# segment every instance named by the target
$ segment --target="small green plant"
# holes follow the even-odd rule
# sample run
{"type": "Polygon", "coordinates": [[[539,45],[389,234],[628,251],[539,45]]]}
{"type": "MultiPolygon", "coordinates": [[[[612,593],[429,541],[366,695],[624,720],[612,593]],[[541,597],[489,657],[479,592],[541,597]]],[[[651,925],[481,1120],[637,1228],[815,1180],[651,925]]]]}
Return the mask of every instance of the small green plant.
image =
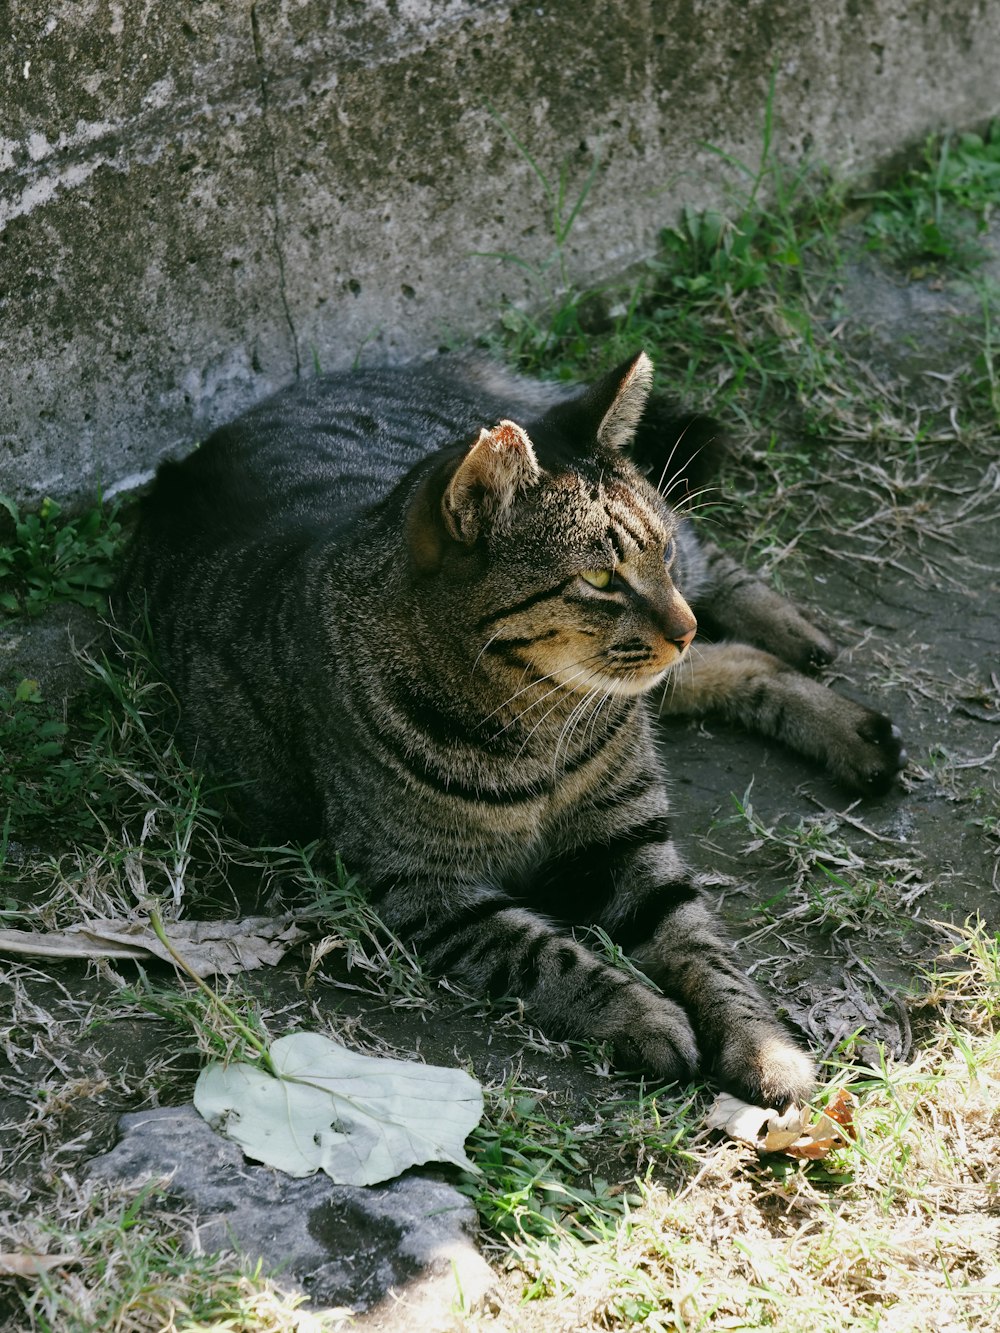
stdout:
{"type": "Polygon", "coordinates": [[[13,536],[0,544],[0,609],[10,614],[38,615],[54,602],[70,602],[103,611],[107,593],[114,580],[114,562],[122,543],[122,529],[116,505],[107,511],[101,503],[75,518],[64,518],[61,507],[52,499],[44,499],[37,513],[23,515],[13,500],[0,493],[0,505],[13,524],[13,536]]]}
{"type": "Polygon", "coordinates": [[[628,1205],[628,1193],[593,1175],[585,1152],[587,1137],[570,1123],[553,1118],[534,1093],[512,1083],[488,1096],[485,1120],[469,1137],[470,1155],[483,1174],[480,1178],[469,1177],[458,1187],[473,1198],[484,1227],[504,1238],[545,1238],[568,1231],[582,1239],[589,1239],[610,1219],[620,1218],[628,1205]]]}
{"type": "Polygon", "coordinates": [[[922,268],[947,268],[966,273],[980,266],[988,254],[977,238],[985,231],[993,209],[1000,200],[1000,119],[992,123],[984,137],[974,133],[930,137],[925,144],[918,164],[906,170],[892,187],[858,196],[872,205],[864,226],[867,248],[887,253],[911,273],[922,268]]]}
{"type": "Polygon", "coordinates": [[[561,164],[557,178],[553,181],[505,119],[488,103],[487,110],[541,185],[553,247],[549,255],[536,264],[510,252],[478,252],[475,257],[497,259],[526,273],[541,302],[541,309],[531,312],[509,302],[500,313],[505,354],[521,369],[529,373],[550,369],[553,358],[586,361],[590,343],[585,331],[584,309],[595,293],[577,288],[571,277],[567,249],[570,236],[592,188],[600,166],[600,154],[594,153],[586,176],[574,198],[570,191],[570,171],[566,161],[561,164]]]}
{"type": "Polygon", "coordinates": [[[0,856],[2,870],[11,836],[23,841],[43,830],[49,836],[72,839],[85,837],[95,827],[90,807],[105,802],[109,793],[108,779],[96,755],[74,753],[67,740],[68,726],[62,715],[45,702],[36,680],[24,679],[11,690],[0,685],[0,752],[5,758],[0,770],[0,803],[5,811],[0,856]]]}

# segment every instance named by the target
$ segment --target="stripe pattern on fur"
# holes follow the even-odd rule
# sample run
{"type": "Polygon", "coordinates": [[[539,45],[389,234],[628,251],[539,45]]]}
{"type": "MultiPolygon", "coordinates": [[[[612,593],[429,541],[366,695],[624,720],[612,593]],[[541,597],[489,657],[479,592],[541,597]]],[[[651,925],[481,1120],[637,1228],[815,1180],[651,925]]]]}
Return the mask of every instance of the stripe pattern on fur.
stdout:
{"type": "Polygon", "coordinates": [[[163,465],[143,510],[122,593],[133,614],[147,617],[159,661],[182,706],[181,739],[190,753],[233,781],[242,816],[261,837],[324,838],[362,878],[382,918],[437,970],[486,995],[518,997],[552,1035],[611,1042],[620,1061],[671,1081],[703,1068],[751,1102],[782,1107],[809,1095],[814,1068],[743,973],[673,838],[664,768],[653,740],[653,713],[721,710],[830,764],[845,781],[875,786],[896,773],[901,751],[887,719],[878,739],[861,740],[858,727],[878,717],[792,670],[833,651],[825,637],[693,531],[625,450],[668,481],[692,460],[670,458],[669,405],[647,405],[653,370],[641,354],[581,394],[568,394],[465,361],[329,376],[286,391],[221,430],[183,462],[163,465]],[[596,925],[636,958],[658,990],[613,967],[585,944],[581,931],[596,925]],[[757,644],[692,648],[694,610],[757,644]]]}

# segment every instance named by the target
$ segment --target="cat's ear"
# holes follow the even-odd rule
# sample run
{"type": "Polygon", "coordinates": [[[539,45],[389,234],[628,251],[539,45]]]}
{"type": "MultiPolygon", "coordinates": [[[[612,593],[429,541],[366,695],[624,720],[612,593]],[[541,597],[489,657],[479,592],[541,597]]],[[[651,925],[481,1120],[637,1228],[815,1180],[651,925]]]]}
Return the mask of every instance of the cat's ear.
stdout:
{"type": "Polygon", "coordinates": [[[441,512],[446,529],[453,539],[467,545],[473,544],[488,523],[494,521],[508,510],[519,493],[539,481],[540,469],[531,441],[521,427],[508,420],[503,420],[490,430],[484,428],[459,463],[445,489],[441,503],[441,512]]]}
{"type": "Polygon", "coordinates": [[[622,450],[631,443],[645,407],[653,382],[653,365],[644,351],[639,353],[609,372],[577,398],[558,406],[548,416],[564,432],[577,439],[589,442],[596,440],[599,445],[612,450],[622,450]]]}
{"type": "Polygon", "coordinates": [[[594,390],[612,388],[613,394],[596,432],[597,440],[601,445],[618,450],[626,447],[631,443],[647,402],[653,383],[654,372],[652,362],[643,350],[630,361],[620,366],[596,386],[594,390]]]}

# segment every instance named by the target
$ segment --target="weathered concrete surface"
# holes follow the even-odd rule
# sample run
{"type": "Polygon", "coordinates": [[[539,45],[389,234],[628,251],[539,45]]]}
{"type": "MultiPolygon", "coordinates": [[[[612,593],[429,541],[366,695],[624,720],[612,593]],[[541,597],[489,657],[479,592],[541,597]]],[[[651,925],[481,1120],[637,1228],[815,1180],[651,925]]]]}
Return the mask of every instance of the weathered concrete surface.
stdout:
{"type": "Polygon", "coordinates": [[[306,1295],[313,1306],[352,1313],[351,1327],[394,1333],[434,1333],[454,1327],[450,1312],[461,1303],[473,1308],[494,1284],[494,1276],[471,1242],[478,1226],[473,1205],[452,1186],[413,1172],[381,1187],[359,1188],[335,1184],[322,1173],[299,1180],[246,1161],[240,1148],[213,1131],[191,1106],[162,1108],[122,1116],[120,1142],[110,1152],[91,1161],[86,1172],[92,1178],[139,1184],[162,1179],[168,1194],[196,1209],[195,1243],[202,1252],[234,1251],[247,1259],[251,1271],[259,1261],[283,1291],[306,1295]]]}
{"type": "Polygon", "coordinates": [[[474,255],[504,250],[538,263],[552,253],[543,187],[489,109],[500,113],[553,181],[564,166],[572,201],[599,149],[601,170],[570,238],[571,271],[580,278],[618,271],[645,253],[683,202],[711,202],[728,183],[708,141],[748,163],[758,158],[769,74],[777,70],[778,152],[858,171],[939,126],[983,121],[1000,107],[995,57],[1000,41],[1000,8],[988,0],[873,0],[804,5],[798,0],[509,3],[451,0],[205,0],[196,6],[164,5],[154,0],[9,0],[0,13],[0,290],[0,487],[26,502],[46,494],[63,499],[126,484],[155,461],[298,374],[348,364],[357,356],[399,359],[433,349],[445,336],[489,325],[502,295],[530,297],[521,271],[474,255]]]}

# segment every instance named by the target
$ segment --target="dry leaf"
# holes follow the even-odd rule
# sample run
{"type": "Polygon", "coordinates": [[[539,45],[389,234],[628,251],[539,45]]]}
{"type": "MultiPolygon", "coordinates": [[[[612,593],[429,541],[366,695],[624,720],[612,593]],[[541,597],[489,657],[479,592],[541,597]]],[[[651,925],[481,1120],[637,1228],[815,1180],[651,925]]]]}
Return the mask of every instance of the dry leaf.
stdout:
{"type": "Polygon", "coordinates": [[[765,1141],[764,1152],[781,1151],[794,1158],[813,1160],[825,1158],[833,1150],[847,1146],[855,1136],[853,1119],[857,1098],[845,1089],[840,1089],[825,1109],[811,1125],[805,1125],[802,1135],[790,1143],[775,1147],[769,1146],[770,1135],[765,1141]]]}
{"type": "MultiPolygon", "coordinates": [[[[293,924],[290,915],[276,918],[249,917],[236,922],[175,922],[164,924],[167,937],[197,976],[228,975],[276,964],[290,947],[306,937],[306,932],[293,924]]],[[[0,951],[37,957],[100,958],[149,960],[150,955],[170,963],[174,961],[147,921],[92,920],[56,933],[0,930],[0,951]]]]}
{"type": "Polygon", "coordinates": [[[753,1106],[730,1094],[719,1093],[706,1117],[705,1128],[720,1130],[730,1138],[756,1146],[765,1123],[775,1113],[770,1110],[753,1106]]]}
{"type": "Polygon", "coordinates": [[[34,1277],[59,1267],[80,1262],[78,1257],[68,1254],[39,1255],[28,1253],[0,1253],[0,1275],[7,1275],[19,1277],[34,1277]]]}
{"type": "Polygon", "coordinates": [[[798,1159],[817,1160],[824,1158],[833,1150],[847,1145],[855,1136],[853,1119],[857,1098],[845,1089],[839,1089],[824,1111],[811,1120],[814,1113],[808,1108],[791,1107],[783,1116],[775,1111],[752,1106],[729,1094],[718,1094],[706,1120],[706,1128],[721,1130],[733,1139],[746,1143],[763,1153],[773,1154],[778,1153],[798,1159]]]}
{"type": "Polygon", "coordinates": [[[468,1170],[478,1170],[465,1155],[464,1142],[483,1114],[481,1085],[464,1071],[363,1054],[348,1049],[319,1033],[298,1032],[276,1040],[269,1049],[276,1076],[247,1064],[211,1065],[201,1071],[194,1092],[195,1109],[214,1127],[241,1146],[246,1155],[298,1178],[322,1169],[337,1183],[372,1185],[394,1177],[412,1166],[431,1161],[449,1161],[468,1170]]]}
{"type": "Polygon", "coordinates": [[[824,1114],[839,1124],[850,1139],[856,1139],[857,1133],[854,1124],[854,1113],[857,1106],[857,1097],[846,1089],[840,1088],[824,1109],[824,1114]]]}

